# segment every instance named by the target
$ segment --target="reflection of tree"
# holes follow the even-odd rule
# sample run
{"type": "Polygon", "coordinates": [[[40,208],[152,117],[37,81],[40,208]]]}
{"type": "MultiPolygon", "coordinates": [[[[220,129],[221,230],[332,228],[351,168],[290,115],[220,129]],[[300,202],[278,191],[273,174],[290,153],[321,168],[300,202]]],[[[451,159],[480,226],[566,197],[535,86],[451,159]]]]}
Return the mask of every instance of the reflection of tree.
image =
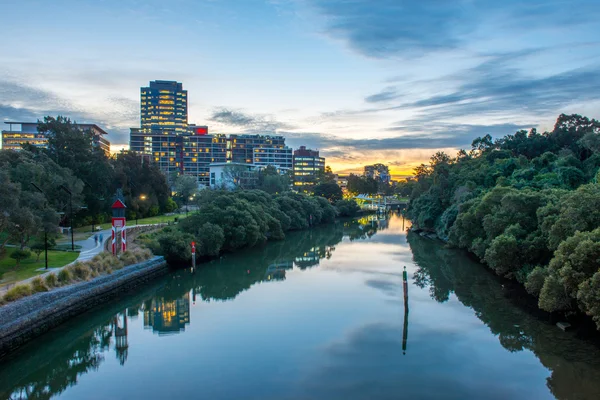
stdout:
{"type": "Polygon", "coordinates": [[[126,318],[136,319],[142,313],[145,325],[160,333],[180,331],[190,322],[190,290],[194,302],[198,294],[204,301],[233,299],[240,293],[257,283],[285,277],[285,272],[294,267],[303,269],[311,266],[297,264],[297,258],[309,253],[317,262],[311,265],[318,265],[319,260],[332,257],[336,245],[346,236],[367,237],[377,232],[377,221],[367,221],[368,231],[359,228],[360,223],[344,224],[339,223],[304,231],[288,233],[285,241],[273,242],[261,248],[250,249],[225,257],[222,262],[215,261],[198,269],[195,273],[188,270],[181,270],[141,292],[117,303],[108,305],[77,320],[75,324],[55,335],[49,334],[40,343],[32,343],[16,358],[0,366],[0,398],[25,399],[47,399],[61,393],[76,383],[80,376],[98,368],[104,359],[104,354],[113,346],[120,365],[126,363],[129,347],[135,348],[135,344],[128,344],[126,318]]]}
{"type": "Polygon", "coordinates": [[[587,398],[600,398],[600,351],[596,346],[574,338],[565,338],[564,334],[554,326],[543,322],[511,301],[505,288],[496,276],[486,270],[484,266],[471,260],[461,252],[445,248],[437,242],[422,238],[415,234],[408,234],[408,241],[418,268],[414,275],[415,284],[421,287],[429,286],[431,297],[440,302],[448,300],[450,293],[454,293],[462,304],[473,309],[477,317],[488,326],[493,334],[497,335],[502,346],[512,352],[530,350],[537,356],[543,365],[552,371],[547,385],[558,399],[587,398]]]}
{"type": "MultiPolygon", "coordinates": [[[[53,334],[49,333],[39,342],[30,344],[20,352],[19,357],[2,363],[0,370],[0,398],[17,399],[48,399],[61,393],[71,386],[75,385],[79,377],[91,371],[97,370],[105,358],[104,354],[111,348],[113,338],[117,358],[122,365],[126,360],[127,346],[126,328],[124,324],[125,314],[136,313],[142,303],[139,294],[127,300],[107,306],[101,310],[86,315],[78,320],[77,324],[53,334]]],[[[142,296],[147,297],[156,288],[149,288],[142,296]]]]}

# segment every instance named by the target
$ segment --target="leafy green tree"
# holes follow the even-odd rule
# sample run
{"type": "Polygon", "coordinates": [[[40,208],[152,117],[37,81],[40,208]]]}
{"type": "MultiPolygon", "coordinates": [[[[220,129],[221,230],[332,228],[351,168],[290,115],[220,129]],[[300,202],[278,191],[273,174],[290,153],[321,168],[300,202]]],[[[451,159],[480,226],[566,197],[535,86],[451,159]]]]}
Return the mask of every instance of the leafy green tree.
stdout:
{"type": "Polygon", "coordinates": [[[319,196],[325,198],[331,202],[334,203],[342,199],[343,197],[342,189],[333,181],[329,181],[331,182],[326,182],[318,184],[313,188],[313,192],[315,196],[319,196]]]}
{"type": "Polygon", "coordinates": [[[206,222],[198,229],[196,234],[199,250],[198,255],[209,256],[216,256],[220,253],[225,241],[224,231],[219,226],[209,222],[206,222]]]}
{"type": "Polygon", "coordinates": [[[344,217],[353,217],[357,215],[360,210],[360,208],[354,199],[348,199],[346,200],[340,200],[335,203],[335,207],[337,211],[339,216],[344,217]]]}
{"type": "Polygon", "coordinates": [[[191,176],[187,175],[180,175],[175,181],[174,187],[177,195],[181,200],[183,204],[187,206],[188,202],[192,200],[197,195],[198,191],[198,184],[195,178],[191,176]]]}
{"type": "Polygon", "coordinates": [[[10,257],[16,260],[16,266],[14,267],[19,267],[21,261],[30,257],[32,253],[28,250],[20,249],[15,249],[10,255],[10,257]]]}

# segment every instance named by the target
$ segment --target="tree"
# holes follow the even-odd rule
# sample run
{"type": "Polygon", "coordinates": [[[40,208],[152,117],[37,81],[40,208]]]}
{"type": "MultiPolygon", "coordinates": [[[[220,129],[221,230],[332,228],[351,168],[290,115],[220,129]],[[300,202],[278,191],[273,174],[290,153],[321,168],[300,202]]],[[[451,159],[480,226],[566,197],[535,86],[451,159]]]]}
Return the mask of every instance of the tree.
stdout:
{"type": "Polygon", "coordinates": [[[339,216],[344,217],[353,217],[357,215],[360,210],[360,208],[354,199],[348,199],[346,200],[340,200],[335,203],[335,207],[337,211],[339,216]]]}
{"type": "Polygon", "coordinates": [[[244,189],[250,189],[253,187],[257,173],[254,171],[250,171],[247,166],[241,165],[233,164],[225,166],[223,171],[224,177],[224,185],[235,188],[244,189]]]}
{"type": "Polygon", "coordinates": [[[14,267],[19,267],[21,261],[30,257],[31,256],[31,252],[29,250],[17,249],[11,253],[10,257],[16,260],[16,266],[14,267]]]}
{"type": "Polygon", "coordinates": [[[280,174],[275,167],[270,165],[265,168],[259,171],[258,176],[258,189],[262,190],[268,193],[274,194],[289,190],[289,184],[290,180],[287,174],[283,175],[280,174]]]}
{"type": "Polygon", "coordinates": [[[36,262],[39,262],[39,259],[42,252],[44,252],[45,248],[45,243],[42,241],[37,240],[30,247],[31,251],[36,254],[36,262]]]}
{"type": "Polygon", "coordinates": [[[187,207],[188,201],[194,198],[198,192],[198,185],[196,180],[194,177],[187,175],[180,175],[175,181],[174,187],[177,195],[187,207]]]}
{"type": "Polygon", "coordinates": [[[319,196],[328,199],[332,204],[342,199],[343,197],[342,189],[333,181],[329,181],[331,182],[326,182],[318,184],[313,188],[313,192],[315,196],[319,196]]]}

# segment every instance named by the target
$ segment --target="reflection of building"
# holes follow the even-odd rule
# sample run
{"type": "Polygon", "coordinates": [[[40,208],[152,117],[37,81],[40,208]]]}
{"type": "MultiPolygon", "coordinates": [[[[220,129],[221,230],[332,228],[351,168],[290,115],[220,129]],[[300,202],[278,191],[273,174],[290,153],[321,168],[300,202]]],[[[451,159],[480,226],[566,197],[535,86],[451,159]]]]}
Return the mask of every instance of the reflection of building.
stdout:
{"type": "Polygon", "coordinates": [[[302,145],[299,149],[294,151],[293,162],[293,176],[294,184],[299,190],[303,187],[314,185],[316,179],[319,174],[323,174],[325,170],[325,159],[319,156],[319,151],[308,149],[302,145]]]}
{"type": "Polygon", "coordinates": [[[375,165],[364,166],[364,176],[372,178],[376,180],[381,183],[389,184],[390,180],[390,175],[388,166],[381,164],[373,164],[375,165]]]}
{"type": "Polygon", "coordinates": [[[318,249],[317,247],[313,247],[308,251],[304,253],[300,256],[295,258],[295,263],[299,268],[304,269],[313,266],[318,265],[320,259],[318,249]]]}
{"type": "Polygon", "coordinates": [[[274,263],[269,265],[265,274],[265,279],[269,281],[272,280],[285,280],[286,275],[286,271],[293,268],[293,261],[285,261],[281,262],[274,263]]]}
{"type": "Polygon", "coordinates": [[[190,306],[189,293],[176,300],[166,301],[163,298],[156,298],[152,299],[150,310],[144,310],[144,328],[152,328],[153,332],[157,332],[160,334],[168,334],[177,333],[185,330],[185,326],[190,322],[190,306]]]}
{"type": "MultiPolygon", "coordinates": [[[[22,144],[29,143],[40,148],[47,148],[48,144],[48,140],[45,134],[39,133],[37,129],[39,123],[35,122],[4,122],[9,125],[9,129],[2,132],[2,149],[20,150],[22,144]]],[[[103,137],[108,133],[94,124],[72,124],[78,129],[84,132],[91,134],[92,141],[92,145],[103,151],[106,155],[110,155],[110,142],[103,137]]]]}

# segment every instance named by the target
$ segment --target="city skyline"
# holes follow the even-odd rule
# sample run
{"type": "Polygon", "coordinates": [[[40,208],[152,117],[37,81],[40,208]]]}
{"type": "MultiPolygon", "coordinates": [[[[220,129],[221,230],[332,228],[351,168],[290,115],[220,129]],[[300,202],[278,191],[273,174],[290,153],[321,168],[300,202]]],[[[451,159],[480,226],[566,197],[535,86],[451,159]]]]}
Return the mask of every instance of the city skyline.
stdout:
{"type": "Polygon", "coordinates": [[[592,0],[542,1],[492,3],[465,1],[381,2],[328,0],[250,1],[232,5],[213,1],[141,2],[107,0],[96,4],[68,1],[49,3],[31,1],[9,2],[4,30],[12,33],[4,48],[0,84],[0,116],[1,120],[33,121],[47,115],[65,114],[80,123],[92,123],[107,128],[112,146],[127,145],[130,127],[140,126],[139,88],[153,80],[174,80],[184,83],[189,93],[189,121],[208,126],[211,132],[227,134],[254,133],[282,135],[293,149],[302,145],[319,150],[336,172],[361,171],[363,165],[381,163],[389,165],[392,176],[405,175],[440,149],[453,156],[458,148],[468,148],[474,138],[488,133],[495,137],[530,128],[550,129],[559,113],[575,113],[600,118],[600,35],[594,23],[600,13],[592,0]]]}

